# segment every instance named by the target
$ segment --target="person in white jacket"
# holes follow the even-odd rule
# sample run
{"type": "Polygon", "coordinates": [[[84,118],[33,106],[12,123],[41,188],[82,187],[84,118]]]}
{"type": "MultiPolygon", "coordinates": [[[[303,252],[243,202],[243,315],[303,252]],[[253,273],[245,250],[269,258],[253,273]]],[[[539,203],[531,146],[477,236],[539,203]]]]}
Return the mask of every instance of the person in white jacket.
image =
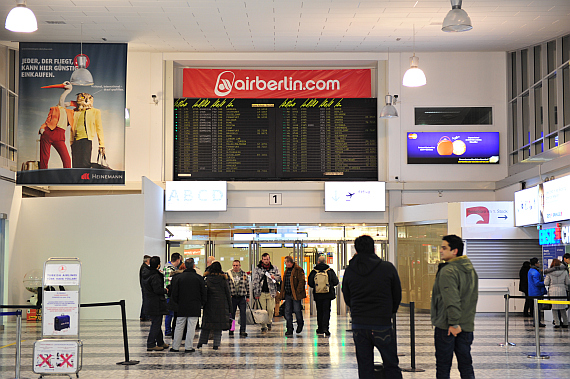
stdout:
{"type": "MultiPolygon", "coordinates": [[[[548,273],[545,279],[544,283],[548,288],[548,296],[551,297],[566,296],[566,290],[570,282],[570,278],[568,272],[563,269],[561,270],[555,270],[548,273]]],[[[566,311],[567,305],[563,304],[553,304],[552,307],[553,317],[555,324],[554,328],[568,328],[568,317],[566,311]],[[559,312],[562,316],[562,321],[559,316],[559,312]]],[[[561,266],[561,261],[557,259],[554,259],[551,264],[551,268],[561,266]]]]}

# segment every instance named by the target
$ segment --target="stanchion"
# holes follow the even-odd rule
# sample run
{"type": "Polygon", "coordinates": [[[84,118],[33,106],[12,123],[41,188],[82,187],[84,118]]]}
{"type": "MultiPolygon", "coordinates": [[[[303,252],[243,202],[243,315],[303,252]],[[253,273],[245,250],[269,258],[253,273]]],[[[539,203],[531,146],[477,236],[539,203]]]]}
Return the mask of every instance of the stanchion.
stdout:
{"type": "Polygon", "coordinates": [[[0,316],[16,316],[16,340],[15,347],[16,345],[15,366],[15,379],[24,379],[20,377],[21,365],[21,339],[22,317],[22,310],[18,310],[14,312],[0,312],[0,316]]]}
{"type": "Polygon", "coordinates": [[[509,294],[505,294],[504,296],[505,300],[505,339],[504,343],[500,343],[499,346],[516,346],[516,344],[514,343],[508,342],[508,337],[509,317],[509,300],[510,296],[509,294]]]}
{"type": "MultiPolygon", "coordinates": [[[[394,336],[394,340],[397,341],[397,321],[396,313],[393,313],[392,316],[392,321],[393,319],[392,325],[394,336]]],[[[397,356],[405,356],[405,354],[397,352],[397,356]]],[[[397,342],[396,343],[396,350],[397,348],[397,342]]]]}
{"type": "Polygon", "coordinates": [[[139,361],[135,360],[131,360],[130,361],[129,356],[128,337],[127,334],[126,313],[125,300],[120,300],[121,311],[122,319],[123,337],[124,341],[125,361],[116,363],[119,365],[135,365],[139,363],[141,362],[139,361]]]}
{"type": "Polygon", "coordinates": [[[541,355],[540,348],[539,323],[540,325],[539,318],[539,308],[538,299],[534,298],[534,318],[535,334],[536,354],[530,354],[527,356],[528,358],[543,359],[548,359],[551,358],[547,355],[541,355]]]}
{"type": "Polygon", "coordinates": [[[426,370],[416,368],[415,355],[415,303],[410,301],[410,336],[411,358],[411,368],[402,369],[402,371],[407,372],[423,372],[426,370]]]}

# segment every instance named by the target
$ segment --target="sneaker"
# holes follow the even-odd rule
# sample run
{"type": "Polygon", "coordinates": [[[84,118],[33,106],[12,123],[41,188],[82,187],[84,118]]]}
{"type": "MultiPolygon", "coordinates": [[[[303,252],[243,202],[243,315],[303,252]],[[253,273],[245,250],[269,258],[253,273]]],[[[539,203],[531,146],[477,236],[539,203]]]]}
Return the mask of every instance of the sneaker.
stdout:
{"type": "Polygon", "coordinates": [[[303,325],[298,325],[296,331],[296,333],[301,333],[303,329],[303,325]]]}
{"type": "Polygon", "coordinates": [[[178,352],[176,353],[182,352],[182,351],[172,348],[171,349],[170,347],[169,352],[178,352]]]}
{"type": "Polygon", "coordinates": [[[229,331],[229,335],[232,336],[234,335],[234,331],[229,331]]]}
{"type": "Polygon", "coordinates": [[[161,351],[165,349],[161,346],[154,346],[156,347],[148,348],[147,347],[147,351],[161,351]]]}
{"type": "Polygon", "coordinates": [[[272,324],[268,324],[267,327],[268,331],[271,331],[272,329],[272,324]]]}
{"type": "Polygon", "coordinates": [[[325,331],[324,334],[325,337],[330,337],[331,333],[329,331],[325,331]]]}
{"type": "Polygon", "coordinates": [[[247,332],[241,332],[239,333],[240,337],[247,337],[248,336],[247,332]]]}
{"type": "Polygon", "coordinates": [[[293,331],[289,330],[288,329],[285,333],[285,336],[291,336],[293,335],[293,331]]]}
{"type": "Polygon", "coordinates": [[[262,333],[266,333],[268,330],[267,328],[263,327],[262,326],[261,331],[262,333]]]}

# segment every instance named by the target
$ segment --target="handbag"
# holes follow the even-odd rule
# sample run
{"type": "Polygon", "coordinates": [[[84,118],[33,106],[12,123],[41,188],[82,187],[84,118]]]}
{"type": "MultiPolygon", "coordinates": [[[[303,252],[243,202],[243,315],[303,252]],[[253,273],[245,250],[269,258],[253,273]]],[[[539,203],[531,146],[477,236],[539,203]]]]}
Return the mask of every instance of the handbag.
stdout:
{"type": "Polygon", "coordinates": [[[97,162],[91,162],[91,168],[98,169],[112,170],[107,163],[105,154],[101,154],[99,150],[97,158],[97,162]]]}

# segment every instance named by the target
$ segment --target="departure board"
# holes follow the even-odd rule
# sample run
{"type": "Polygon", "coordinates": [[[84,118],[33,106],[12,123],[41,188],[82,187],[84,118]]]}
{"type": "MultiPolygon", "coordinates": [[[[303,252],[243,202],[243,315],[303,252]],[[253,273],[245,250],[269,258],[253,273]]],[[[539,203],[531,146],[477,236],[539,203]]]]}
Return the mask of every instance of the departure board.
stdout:
{"type": "Polygon", "coordinates": [[[375,99],[200,99],[181,98],[174,101],[174,180],[210,179],[236,180],[377,180],[377,103],[375,99]]]}

